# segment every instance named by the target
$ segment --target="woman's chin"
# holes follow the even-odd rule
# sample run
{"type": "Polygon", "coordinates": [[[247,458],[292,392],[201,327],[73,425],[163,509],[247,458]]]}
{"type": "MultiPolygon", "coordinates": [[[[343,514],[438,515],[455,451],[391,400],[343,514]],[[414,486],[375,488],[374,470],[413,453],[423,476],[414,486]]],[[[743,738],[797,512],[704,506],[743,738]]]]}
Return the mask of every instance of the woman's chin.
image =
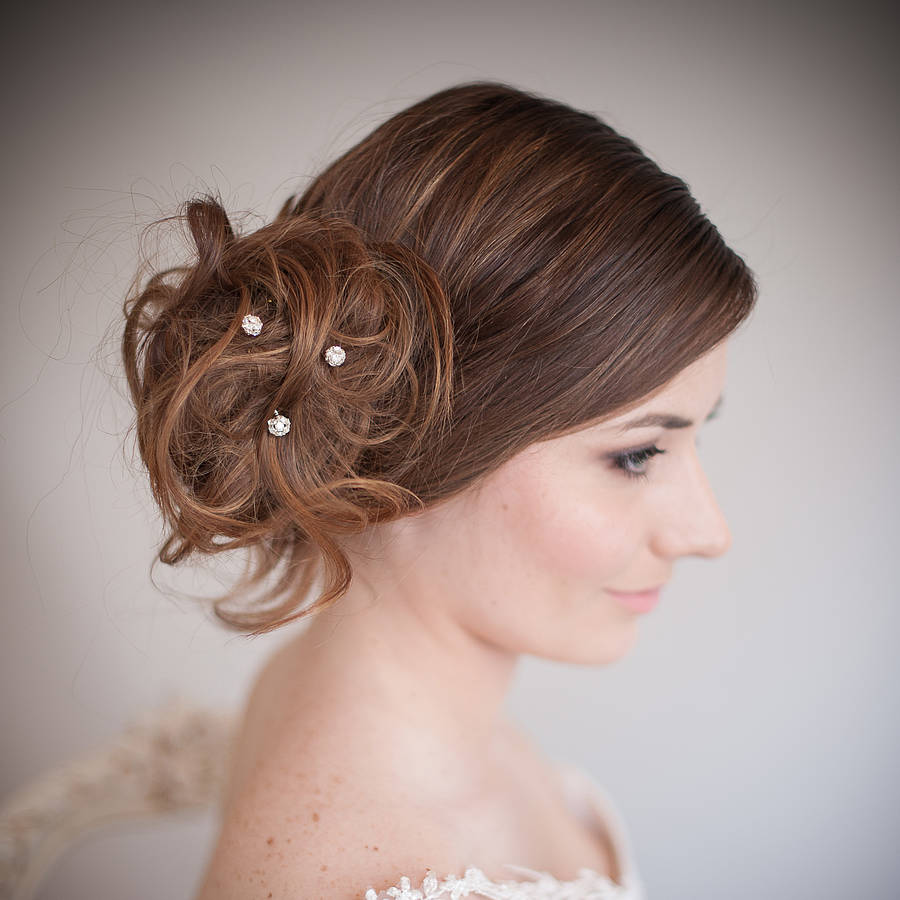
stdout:
{"type": "Polygon", "coordinates": [[[603,628],[603,633],[595,636],[583,633],[577,635],[577,641],[572,640],[556,648],[544,648],[544,652],[534,653],[543,658],[555,661],[579,665],[595,666],[608,665],[616,662],[625,657],[635,644],[638,635],[637,618],[603,628]]]}

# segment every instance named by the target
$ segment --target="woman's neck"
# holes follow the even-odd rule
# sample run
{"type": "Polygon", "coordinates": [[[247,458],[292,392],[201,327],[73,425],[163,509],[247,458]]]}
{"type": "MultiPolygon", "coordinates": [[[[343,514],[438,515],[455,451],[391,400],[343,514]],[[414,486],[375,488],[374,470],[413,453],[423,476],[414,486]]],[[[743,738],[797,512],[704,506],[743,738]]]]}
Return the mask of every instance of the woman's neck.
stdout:
{"type": "Polygon", "coordinates": [[[361,601],[347,595],[334,608],[318,613],[308,626],[283,649],[293,660],[297,677],[313,685],[320,698],[331,697],[339,716],[347,715],[351,706],[355,715],[375,714],[398,739],[441,745],[457,757],[476,747],[483,760],[484,752],[508,727],[503,715],[503,706],[519,656],[487,643],[442,612],[445,605],[401,598],[361,601]]]}

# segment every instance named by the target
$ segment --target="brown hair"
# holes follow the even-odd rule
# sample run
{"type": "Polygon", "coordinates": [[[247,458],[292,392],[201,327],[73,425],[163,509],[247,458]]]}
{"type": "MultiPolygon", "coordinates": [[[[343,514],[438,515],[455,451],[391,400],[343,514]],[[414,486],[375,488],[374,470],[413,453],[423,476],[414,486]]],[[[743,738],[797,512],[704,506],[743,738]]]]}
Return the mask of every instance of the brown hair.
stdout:
{"type": "Polygon", "coordinates": [[[300,196],[289,197],[273,221],[248,234],[235,234],[220,201],[208,195],[186,202],[182,214],[196,247],[190,263],[137,280],[124,305],[123,358],[134,405],[139,449],[169,532],[157,559],[174,565],[193,553],[250,548],[244,577],[214,608],[231,627],[260,634],[335,602],[349,587],[352,567],[336,539],[444,500],[479,481],[529,444],[585,427],[635,405],[729,335],[748,315],[757,297],[754,276],[706,217],[682,180],[664,172],[631,141],[591,114],[504,84],[475,81],[445,89],[397,113],[325,169],[300,196]],[[224,603],[267,578],[281,564],[285,570],[260,601],[226,613],[224,603]],[[289,434],[273,438],[265,424],[276,408],[292,420],[289,434]],[[319,562],[324,565],[324,590],[312,604],[302,607],[319,562]],[[335,342],[347,351],[343,366],[327,366],[322,351],[335,342]],[[260,336],[247,336],[239,326],[250,311],[264,322],[260,336]]]}

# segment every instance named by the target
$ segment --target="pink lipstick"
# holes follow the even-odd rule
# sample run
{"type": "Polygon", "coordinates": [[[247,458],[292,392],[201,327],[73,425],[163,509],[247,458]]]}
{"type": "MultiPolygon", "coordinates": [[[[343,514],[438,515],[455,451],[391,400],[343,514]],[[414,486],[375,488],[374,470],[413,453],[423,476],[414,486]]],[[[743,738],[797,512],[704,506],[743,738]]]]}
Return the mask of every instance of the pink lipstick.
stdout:
{"type": "Polygon", "coordinates": [[[626,608],[634,612],[645,613],[650,611],[655,608],[659,601],[660,597],[660,588],[656,588],[651,590],[639,592],[622,592],[607,590],[618,602],[626,608]]]}

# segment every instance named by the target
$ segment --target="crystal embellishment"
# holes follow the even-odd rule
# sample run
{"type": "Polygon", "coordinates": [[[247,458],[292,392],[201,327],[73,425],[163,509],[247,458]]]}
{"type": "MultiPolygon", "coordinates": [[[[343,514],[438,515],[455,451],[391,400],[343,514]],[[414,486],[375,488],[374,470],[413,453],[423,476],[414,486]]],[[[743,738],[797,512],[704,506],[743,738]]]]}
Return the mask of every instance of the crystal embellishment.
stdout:
{"type": "Polygon", "coordinates": [[[341,346],[337,345],[332,345],[325,350],[325,358],[330,366],[339,366],[343,364],[347,355],[341,346]]]}
{"type": "Polygon", "coordinates": [[[249,335],[255,336],[260,334],[262,327],[262,322],[261,318],[253,314],[248,314],[243,317],[242,324],[242,329],[249,335]]]}
{"type": "Polygon", "coordinates": [[[269,432],[276,436],[282,436],[288,433],[290,429],[290,418],[278,413],[277,408],[275,411],[276,415],[272,418],[268,419],[267,423],[269,432]]]}

